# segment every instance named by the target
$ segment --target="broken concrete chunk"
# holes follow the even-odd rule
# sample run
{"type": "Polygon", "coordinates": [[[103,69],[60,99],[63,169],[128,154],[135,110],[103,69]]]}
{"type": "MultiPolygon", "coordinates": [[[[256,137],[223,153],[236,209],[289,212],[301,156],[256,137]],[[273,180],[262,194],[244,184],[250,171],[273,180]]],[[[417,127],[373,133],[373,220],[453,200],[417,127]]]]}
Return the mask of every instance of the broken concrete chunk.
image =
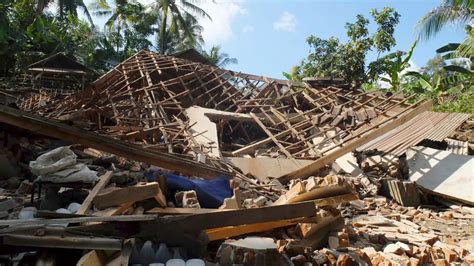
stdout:
{"type": "Polygon", "coordinates": [[[219,248],[216,257],[220,264],[221,265],[243,264],[248,265],[263,265],[267,266],[274,265],[279,265],[282,258],[281,257],[277,250],[277,246],[275,242],[272,238],[258,237],[247,237],[239,240],[226,240],[219,248]]]}
{"type": "Polygon", "coordinates": [[[407,159],[410,170],[410,175],[409,179],[425,190],[431,193],[449,198],[454,199],[474,205],[474,174],[474,156],[458,155],[445,151],[424,147],[412,147],[407,153],[407,159]]]}
{"type": "Polygon", "coordinates": [[[20,175],[20,171],[18,167],[8,158],[7,154],[0,154],[0,180],[3,179],[7,179],[11,177],[18,176],[20,175]]]}
{"type": "Polygon", "coordinates": [[[0,203],[0,211],[9,211],[21,205],[14,200],[12,199],[7,199],[5,200],[1,200],[0,203]]]}
{"type": "Polygon", "coordinates": [[[175,194],[175,198],[177,203],[184,208],[201,208],[201,207],[198,200],[196,192],[193,190],[189,190],[191,191],[182,191],[178,192],[175,194]]]}
{"type": "Polygon", "coordinates": [[[399,245],[395,244],[389,244],[384,248],[383,252],[386,253],[391,253],[395,254],[400,255],[404,254],[404,252],[402,248],[399,245]]]}

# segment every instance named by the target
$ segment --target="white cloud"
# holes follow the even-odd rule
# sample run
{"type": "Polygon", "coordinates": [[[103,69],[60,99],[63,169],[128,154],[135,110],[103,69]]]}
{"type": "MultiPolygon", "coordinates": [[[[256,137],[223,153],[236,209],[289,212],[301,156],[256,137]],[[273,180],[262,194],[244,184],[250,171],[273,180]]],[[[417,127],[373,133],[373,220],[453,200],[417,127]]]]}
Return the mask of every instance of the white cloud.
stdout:
{"type": "Polygon", "coordinates": [[[250,25],[247,25],[243,27],[242,30],[243,33],[249,33],[254,31],[254,27],[250,25]]]}
{"type": "Polygon", "coordinates": [[[297,21],[296,16],[286,11],[285,10],[281,16],[280,16],[278,20],[273,23],[273,28],[276,30],[291,32],[295,30],[297,23],[297,21]]]}
{"type": "Polygon", "coordinates": [[[234,36],[234,32],[232,28],[232,22],[240,15],[245,15],[249,12],[243,7],[243,0],[216,0],[214,1],[203,1],[199,6],[209,14],[212,19],[212,22],[208,19],[200,19],[200,23],[204,30],[202,33],[204,39],[207,45],[221,44],[233,38],[234,36]]]}

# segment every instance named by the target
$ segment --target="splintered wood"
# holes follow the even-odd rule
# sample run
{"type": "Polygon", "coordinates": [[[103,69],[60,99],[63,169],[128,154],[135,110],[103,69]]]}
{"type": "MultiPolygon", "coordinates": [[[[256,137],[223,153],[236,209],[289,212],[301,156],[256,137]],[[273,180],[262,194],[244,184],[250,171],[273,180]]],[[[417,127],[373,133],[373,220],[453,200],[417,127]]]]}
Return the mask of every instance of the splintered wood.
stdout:
{"type": "Polygon", "coordinates": [[[84,90],[69,97],[40,106],[33,104],[30,99],[22,105],[29,110],[57,120],[67,120],[97,132],[130,142],[139,142],[147,148],[172,153],[194,155],[200,161],[207,157],[207,163],[223,168],[223,162],[214,159],[221,156],[250,156],[285,157],[299,167],[298,159],[311,159],[315,162],[280,178],[282,184],[294,178],[309,176],[337,157],[373,139],[392,128],[404,123],[418,113],[431,107],[429,102],[408,103],[414,96],[402,96],[398,94],[384,95],[378,92],[365,92],[359,89],[333,86],[319,87],[303,82],[279,80],[231,71],[204,64],[143,50],[132,56],[101,77],[84,90]],[[216,126],[206,127],[198,126],[196,122],[191,123],[185,110],[193,106],[223,111],[227,113],[207,116],[216,126]],[[215,135],[217,140],[198,141],[215,135]]]}

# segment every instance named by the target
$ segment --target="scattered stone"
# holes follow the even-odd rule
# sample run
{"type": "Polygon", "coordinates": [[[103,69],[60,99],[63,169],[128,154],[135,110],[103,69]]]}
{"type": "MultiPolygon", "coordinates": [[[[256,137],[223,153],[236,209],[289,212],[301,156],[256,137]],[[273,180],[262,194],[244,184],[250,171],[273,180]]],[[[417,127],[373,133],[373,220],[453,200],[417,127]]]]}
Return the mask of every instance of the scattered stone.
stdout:
{"type": "Polygon", "coordinates": [[[12,190],[17,189],[20,185],[21,182],[18,177],[10,177],[8,180],[8,182],[6,188],[12,190]]]}
{"type": "Polygon", "coordinates": [[[399,255],[402,255],[404,252],[402,248],[399,245],[395,244],[389,244],[384,248],[383,252],[386,253],[391,253],[399,255]]]}
{"type": "Polygon", "coordinates": [[[33,183],[32,183],[27,180],[23,180],[25,181],[22,181],[16,192],[16,194],[26,194],[30,195],[32,193],[33,189],[33,183]]]}

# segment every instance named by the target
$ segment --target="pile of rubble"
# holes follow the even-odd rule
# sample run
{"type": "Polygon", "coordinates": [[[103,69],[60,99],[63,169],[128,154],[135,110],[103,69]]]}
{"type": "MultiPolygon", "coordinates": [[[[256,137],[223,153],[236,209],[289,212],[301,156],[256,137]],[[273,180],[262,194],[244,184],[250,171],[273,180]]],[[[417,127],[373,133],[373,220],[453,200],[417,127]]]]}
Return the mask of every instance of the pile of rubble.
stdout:
{"type": "Polygon", "coordinates": [[[286,81],[235,72],[175,57],[141,51],[123,62],[83,90],[61,99],[44,91],[16,103],[22,110],[0,105],[0,247],[0,264],[47,263],[62,265],[280,265],[425,264],[474,263],[474,210],[470,206],[474,205],[471,140],[461,136],[469,136],[470,115],[433,113],[429,101],[412,102],[413,95],[387,94],[319,83],[286,81]],[[427,125],[414,132],[419,120],[427,125]]]}

